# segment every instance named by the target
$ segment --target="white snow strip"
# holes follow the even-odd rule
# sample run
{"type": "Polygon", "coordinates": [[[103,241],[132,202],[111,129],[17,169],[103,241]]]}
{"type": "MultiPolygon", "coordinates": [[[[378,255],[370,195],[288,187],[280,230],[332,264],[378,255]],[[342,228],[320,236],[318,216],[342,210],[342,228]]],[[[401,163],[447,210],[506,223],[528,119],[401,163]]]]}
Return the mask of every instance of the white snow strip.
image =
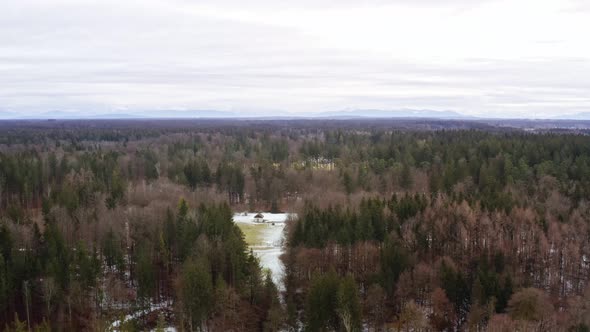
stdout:
{"type": "Polygon", "coordinates": [[[144,315],[146,315],[154,311],[169,307],[167,302],[160,302],[162,303],[151,304],[150,308],[148,309],[139,310],[131,314],[126,315],[123,320],[118,320],[114,321],[111,325],[111,331],[117,331],[121,324],[122,324],[131,320],[137,319],[144,315]]]}
{"type": "Polygon", "coordinates": [[[236,223],[254,224],[264,228],[261,232],[262,244],[253,245],[249,244],[255,255],[259,258],[261,266],[265,269],[269,269],[272,273],[273,280],[280,290],[282,287],[282,279],[284,272],[284,266],[280,260],[280,256],[283,252],[284,232],[285,222],[291,217],[295,217],[295,214],[285,213],[279,213],[275,214],[269,213],[262,213],[264,222],[263,223],[255,221],[255,217],[258,213],[236,213],[233,218],[236,223]]]}
{"type": "MultiPolygon", "coordinates": [[[[290,215],[296,216],[295,214],[285,213],[261,213],[263,216],[262,220],[266,223],[282,223],[286,222],[290,215]]],[[[259,213],[235,213],[233,217],[234,222],[239,223],[244,223],[259,224],[260,222],[255,221],[255,216],[259,213]]]]}

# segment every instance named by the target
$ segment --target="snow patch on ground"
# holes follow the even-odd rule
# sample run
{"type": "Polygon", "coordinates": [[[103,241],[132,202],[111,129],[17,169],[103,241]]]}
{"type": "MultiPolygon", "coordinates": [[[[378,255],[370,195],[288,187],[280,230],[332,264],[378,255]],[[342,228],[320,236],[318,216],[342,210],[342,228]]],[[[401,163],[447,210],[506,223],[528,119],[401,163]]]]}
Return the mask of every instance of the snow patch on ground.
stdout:
{"type": "MultiPolygon", "coordinates": [[[[295,214],[287,213],[262,213],[263,217],[262,219],[267,223],[273,223],[271,222],[280,223],[285,223],[290,216],[296,216],[295,214]]],[[[234,222],[238,223],[242,223],[261,224],[260,222],[255,221],[255,216],[259,213],[235,213],[233,217],[234,222]]]]}
{"type": "Polygon", "coordinates": [[[118,328],[123,324],[129,321],[137,319],[154,311],[160,310],[168,307],[170,305],[166,302],[160,302],[162,303],[150,304],[150,308],[137,311],[131,314],[126,315],[122,320],[117,320],[112,323],[110,331],[118,331],[118,328]]]}
{"type": "Polygon", "coordinates": [[[285,222],[291,217],[295,217],[295,214],[285,213],[262,213],[264,217],[264,223],[254,221],[254,217],[258,213],[236,213],[233,217],[235,223],[253,224],[261,228],[260,234],[262,239],[261,243],[249,244],[255,255],[259,258],[261,266],[266,269],[269,269],[272,273],[273,280],[278,287],[282,290],[282,280],[284,272],[284,266],[280,260],[280,256],[283,252],[284,232],[285,222]]]}
{"type": "Polygon", "coordinates": [[[261,266],[266,269],[268,269],[272,272],[272,276],[273,282],[277,285],[280,290],[283,290],[282,283],[282,279],[284,275],[284,266],[281,261],[280,257],[283,251],[282,248],[270,248],[268,249],[253,249],[254,254],[259,258],[261,266]]]}

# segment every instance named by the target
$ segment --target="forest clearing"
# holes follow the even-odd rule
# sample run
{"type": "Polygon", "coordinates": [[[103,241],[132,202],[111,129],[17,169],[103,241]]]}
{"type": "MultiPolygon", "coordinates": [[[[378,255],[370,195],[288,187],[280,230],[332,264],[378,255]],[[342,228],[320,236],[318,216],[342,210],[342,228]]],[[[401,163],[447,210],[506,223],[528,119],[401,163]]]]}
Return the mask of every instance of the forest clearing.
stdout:
{"type": "Polygon", "coordinates": [[[233,219],[245,235],[245,240],[255,255],[260,261],[262,268],[270,270],[272,274],[273,280],[281,289],[284,268],[279,256],[283,253],[284,237],[284,230],[285,224],[289,218],[295,218],[296,215],[285,213],[264,213],[264,222],[261,223],[254,220],[255,213],[235,213],[233,219]]]}

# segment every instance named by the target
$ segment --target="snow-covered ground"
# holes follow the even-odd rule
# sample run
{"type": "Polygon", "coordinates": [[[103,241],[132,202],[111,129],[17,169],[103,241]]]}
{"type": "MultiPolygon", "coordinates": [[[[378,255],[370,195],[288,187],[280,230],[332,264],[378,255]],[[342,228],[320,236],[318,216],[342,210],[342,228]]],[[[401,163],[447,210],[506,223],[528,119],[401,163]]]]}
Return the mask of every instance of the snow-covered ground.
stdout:
{"type": "Polygon", "coordinates": [[[280,290],[283,290],[282,285],[282,280],[284,273],[284,266],[280,260],[280,256],[284,250],[281,248],[267,248],[259,249],[253,248],[253,252],[259,259],[262,267],[268,269],[272,272],[272,278],[274,282],[280,290]]]}
{"type": "MultiPolygon", "coordinates": [[[[263,217],[262,219],[268,223],[273,223],[271,222],[280,223],[284,223],[291,215],[295,216],[295,214],[285,213],[262,213],[263,217]]],[[[254,217],[259,213],[235,213],[233,217],[234,221],[238,223],[246,223],[259,224],[259,222],[256,222],[254,217]]]]}
{"type": "Polygon", "coordinates": [[[162,303],[150,304],[150,308],[137,311],[131,314],[126,315],[122,320],[117,320],[112,323],[111,322],[110,331],[118,331],[121,324],[123,324],[131,320],[135,320],[154,311],[163,309],[168,307],[170,305],[166,302],[160,302],[162,303]]]}
{"type": "Polygon", "coordinates": [[[269,213],[262,213],[264,217],[264,223],[254,221],[254,216],[258,213],[236,213],[233,218],[236,223],[251,224],[260,229],[259,236],[261,243],[248,243],[257,257],[258,257],[263,268],[269,269],[272,273],[273,280],[278,287],[282,290],[282,279],[284,271],[284,267],[279,258],[283,251],[284,233],[285,223],[291,215],[287,213],[279,213],[275,214],[269,213]]]}

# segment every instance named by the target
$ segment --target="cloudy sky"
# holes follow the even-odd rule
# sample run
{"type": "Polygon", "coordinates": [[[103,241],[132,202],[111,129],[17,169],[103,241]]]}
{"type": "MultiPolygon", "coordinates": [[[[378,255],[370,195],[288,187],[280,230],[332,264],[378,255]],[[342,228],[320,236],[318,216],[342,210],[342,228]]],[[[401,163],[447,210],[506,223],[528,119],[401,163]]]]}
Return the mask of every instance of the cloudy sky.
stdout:
{"type": "Polygon", "coordinates": [[[0,111],[28,115],[57,110],[82,114],[141,112],[145,110],[185,110],[208,109],[250,114],[280,115],[360,109],[416,109],[451,110],[475,116],[546,117],[590,111],[590,0],[392,0],[388,1],[316,0],[202,0],[0,0],[0,111]]]}

